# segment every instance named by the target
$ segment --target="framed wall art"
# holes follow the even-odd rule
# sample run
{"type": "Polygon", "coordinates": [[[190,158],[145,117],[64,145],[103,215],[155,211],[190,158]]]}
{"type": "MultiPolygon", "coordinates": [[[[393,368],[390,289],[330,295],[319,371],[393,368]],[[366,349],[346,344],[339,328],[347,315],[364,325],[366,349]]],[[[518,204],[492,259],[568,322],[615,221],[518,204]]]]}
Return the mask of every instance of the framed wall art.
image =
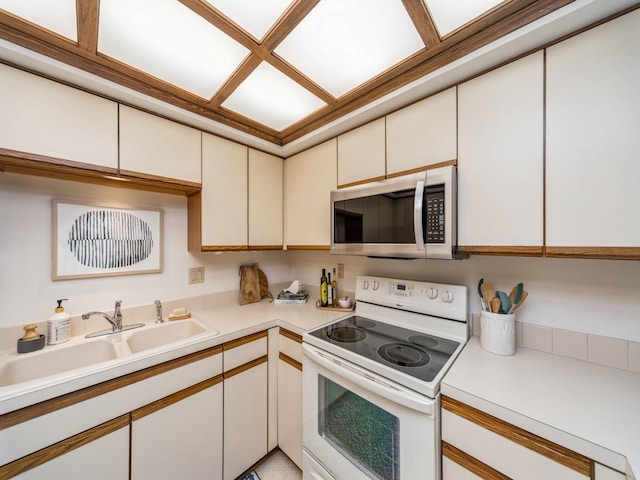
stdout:
{"type": "Polygon", "coordinates": [[[136,207],[124,207],[95,203],[86,203],[52,199],[52,280],[59,280],[162,272],[163,264],[163,211],[159,209],[136,207]]]}

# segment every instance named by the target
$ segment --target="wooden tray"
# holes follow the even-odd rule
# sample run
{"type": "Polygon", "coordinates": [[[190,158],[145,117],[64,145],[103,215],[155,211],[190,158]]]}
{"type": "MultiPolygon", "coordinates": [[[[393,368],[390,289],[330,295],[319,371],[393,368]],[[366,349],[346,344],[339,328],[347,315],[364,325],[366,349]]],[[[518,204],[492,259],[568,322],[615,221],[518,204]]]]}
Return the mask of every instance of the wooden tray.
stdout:
{"type": "Polygon", "coordinates": [[[350,306],[349,308],[344,308],[339,306],[321,306],[318,302],[316,305],[316,309],[325,311],[344,312],[351,312],[355,310],[355,305],[350,306]]]}

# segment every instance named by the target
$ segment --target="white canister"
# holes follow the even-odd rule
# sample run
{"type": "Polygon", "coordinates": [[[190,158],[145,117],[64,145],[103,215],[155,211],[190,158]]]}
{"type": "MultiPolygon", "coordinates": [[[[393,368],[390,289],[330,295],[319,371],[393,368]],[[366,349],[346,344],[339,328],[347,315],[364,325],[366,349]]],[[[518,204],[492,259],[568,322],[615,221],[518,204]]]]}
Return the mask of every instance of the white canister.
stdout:
{"type": "Polygon", "coordinates": [[[481,323],[480,342],[482,347],[486,350],[493,353],[501,355],[513,355],[515,352],[515,313],[507,314],[501,314],[484,311],[481,311],[481,323]]]}

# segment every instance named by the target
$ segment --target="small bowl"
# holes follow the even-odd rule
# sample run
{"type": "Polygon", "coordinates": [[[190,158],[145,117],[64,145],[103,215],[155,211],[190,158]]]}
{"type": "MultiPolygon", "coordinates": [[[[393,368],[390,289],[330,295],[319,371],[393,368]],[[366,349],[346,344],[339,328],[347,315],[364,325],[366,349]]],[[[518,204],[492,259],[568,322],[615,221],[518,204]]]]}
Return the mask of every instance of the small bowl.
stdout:
{"type": "Polygon", "coordinates": [[[338,299],[338,302],[341,308],[350,308],[352,303],[351,299],[346,297],[338,299]]]}

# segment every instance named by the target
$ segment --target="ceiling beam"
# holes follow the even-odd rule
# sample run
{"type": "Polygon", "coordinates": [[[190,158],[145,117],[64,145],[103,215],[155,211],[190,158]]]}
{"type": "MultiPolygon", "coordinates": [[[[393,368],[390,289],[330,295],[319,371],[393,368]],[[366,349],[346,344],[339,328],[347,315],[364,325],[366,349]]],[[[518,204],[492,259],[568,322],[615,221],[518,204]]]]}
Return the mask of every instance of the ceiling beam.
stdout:
{"type": "Polygon", "coordinates": [[[94,55],[97,53],[99,17],[99,0],[76,0],[77,31],[78,43],[79,48],[85,50],[94,55]]]}
{"type": "Polygon", "coordinates": [[[425,4],[422,0],[402,0],[403,4],[423,41],[427,49],[433,48],[439,44],[441,40],[434,22],[425,4]]]}

